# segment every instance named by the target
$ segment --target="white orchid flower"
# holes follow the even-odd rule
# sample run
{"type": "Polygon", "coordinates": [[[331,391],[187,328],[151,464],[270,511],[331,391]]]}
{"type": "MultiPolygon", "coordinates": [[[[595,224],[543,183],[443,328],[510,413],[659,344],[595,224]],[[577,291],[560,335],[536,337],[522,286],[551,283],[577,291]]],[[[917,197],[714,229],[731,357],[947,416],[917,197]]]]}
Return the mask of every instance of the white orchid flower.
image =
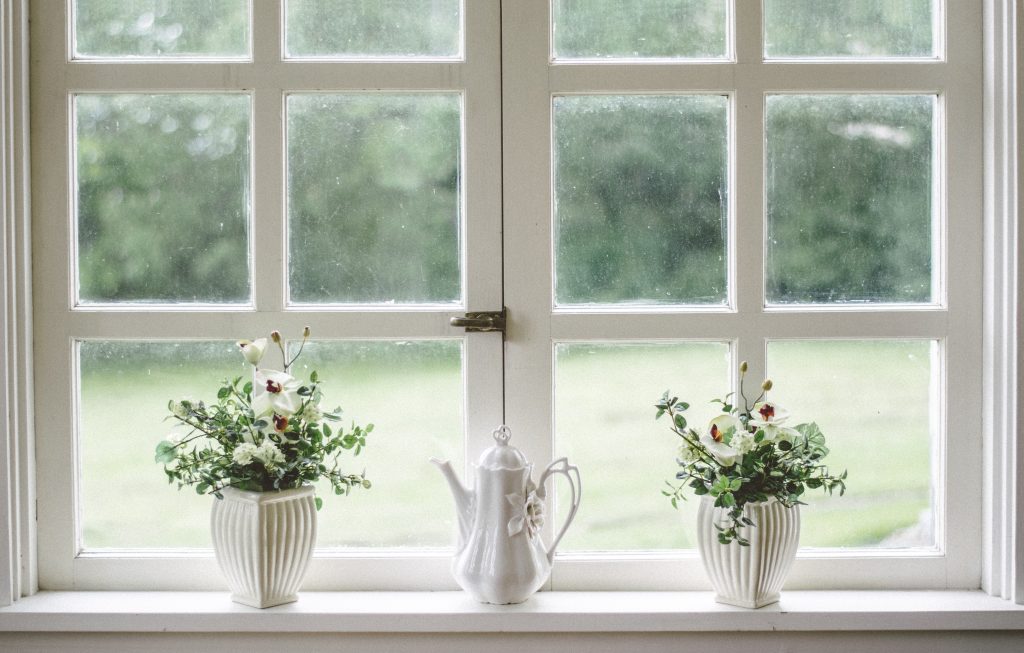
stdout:
{"type": "Polygon", "coordinates": [[[741,456],[740,452],[728,445],[713,439],[711,435],[705,434],[700,437],[700,442],[704,447],[715,459],[720,464],[724,467],[730,467],[734,465],[741,456]]]}
{"type": "Polygon", "coordinates": [[[298,391],[301,386],[299,381],[287,373],[271,370],[258,370],[254,376],[254,393],[252,405],[257,418],[273,414],[286,417],[292,415],[300,409],[302,401],[298,391]]]}
{"type": "Polygon", "coordinates": [[[753,408],[749,422],[750,425],[757,427],[778,426],[784,423],[789,418],[789,412],[782,408],[771,402],[758,402],[753,408]]]}
{"type": "Polygon", "coordinates": [[[731,440],[732,435],[743,431],[742,422],[731,414],[720,414],[710,421],[707,430],[712,439],[716,442],[721,442],[727,434],[731,440]]]}
{"type": "Polygon", "coordinates": [[[800,433],[794,429],[787,427],[772,425],[762,427],[764,434],[764,442],[780,442],[785,441],[791,443],[795,442],[797,438],[801,437],[800,433]]]}
{"type": "Polygon", "coordinates": [[[763,431],[765,442],[779,442],[784,441],[792,443],[800,436],[798,431],[781,425],[789,418],[789,412],[770,402],[759,402],[754,406],[749,424],[754,427],[763,431]]]}
{"type": "Polygon", "coordinates": [[[260,338],[254,341],[244,340],[240,340],[236,343],[240,348],[245,359],[253,366],[258,366],[264,355],[267,343],[267,338],[260,338]]]}

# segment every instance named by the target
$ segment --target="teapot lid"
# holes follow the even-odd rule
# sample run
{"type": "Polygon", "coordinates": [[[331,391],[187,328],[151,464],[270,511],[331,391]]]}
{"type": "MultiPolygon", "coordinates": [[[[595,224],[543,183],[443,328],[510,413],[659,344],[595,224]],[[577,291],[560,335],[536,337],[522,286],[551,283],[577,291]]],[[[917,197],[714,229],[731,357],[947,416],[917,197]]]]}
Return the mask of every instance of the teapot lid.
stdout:
{"type": "Polygon", "coordinates": [[[478,463],[478,467],[489,469],[520,469],[529,464],[520,450],[508,444],[511,437],[511,431],[508,426],[503,425],[491,432],[497,444],[484,451],[478,463]]]}

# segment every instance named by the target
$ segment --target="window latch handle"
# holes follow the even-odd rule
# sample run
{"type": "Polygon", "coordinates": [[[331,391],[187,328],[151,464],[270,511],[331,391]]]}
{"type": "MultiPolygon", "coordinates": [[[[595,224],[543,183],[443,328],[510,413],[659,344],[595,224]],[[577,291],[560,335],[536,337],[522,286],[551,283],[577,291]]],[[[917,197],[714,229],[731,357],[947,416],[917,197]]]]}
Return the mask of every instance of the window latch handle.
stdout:
{"type": "Polygon", "coordinates": [[[450,326],[464,328],[469,333],[478,332],[498,332],[505,333],[507,312],[507,308],[504,308],[500,311],[486,312],[467,312],[464,317],[454,317],[450,318],[450,326]]]}

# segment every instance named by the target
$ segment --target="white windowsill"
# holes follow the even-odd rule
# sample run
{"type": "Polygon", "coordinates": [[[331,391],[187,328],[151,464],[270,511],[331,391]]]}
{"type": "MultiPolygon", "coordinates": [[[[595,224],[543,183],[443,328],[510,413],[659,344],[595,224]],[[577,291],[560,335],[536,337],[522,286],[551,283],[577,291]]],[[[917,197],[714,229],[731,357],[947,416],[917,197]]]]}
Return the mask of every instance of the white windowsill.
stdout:
{"type": "Polygon", "coordinates": [[[1024,630],[1024,607],[977,591],[784,591],[781,602],[755,611],[715,604],[710,592],[541,592],[519,606],[480,605],[461,592],[304,592],[297,603],[261,610],[230,603],[227,592],[41,592],[0,610],[0,632],[141,632],[212,633],[223,632],[274,633],[329,632],[367,633],[492,632],[628,632],[755,631],[1024,630]]]}

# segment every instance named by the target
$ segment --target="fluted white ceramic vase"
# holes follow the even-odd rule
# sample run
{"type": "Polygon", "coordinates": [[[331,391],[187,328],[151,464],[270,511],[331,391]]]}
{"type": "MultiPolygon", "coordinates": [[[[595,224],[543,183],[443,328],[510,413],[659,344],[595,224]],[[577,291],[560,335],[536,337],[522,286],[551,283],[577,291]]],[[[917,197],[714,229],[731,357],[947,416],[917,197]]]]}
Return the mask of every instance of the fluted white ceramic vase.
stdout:
{"type": "Polygon", "coordinates": [[[264,608],[296,601],[298,591],[309,565],[316,539],[317,527],[314,491],[313,485],[294,489],[266,492],[253,492],[227,488],[222,491],[224,499],[214,499],[211,517],[211,525],[215,555],[219,566],[227,581],[233,601],[258,608],[264,608]]]}
{"type": "Polygon", "coordinates": [[[717,602],[748,608],[757,608],[779,601],[781,589],[793,563],[799,545],[800,519],[798,506],[787,508],[776,500],[747,504],[743,513],[755,523],[754,527],[747,526],[740,529],[741,536],[750,542],[750,546],[741,546],[735,542],[725,545],[718,543],[718,531],[714,526],[715,522],[725,524],[728,509],[716,508],[711,498],[704,496],[698,511],[698,547],[703,564],[716,594],[715,598],[717,602]]]}

